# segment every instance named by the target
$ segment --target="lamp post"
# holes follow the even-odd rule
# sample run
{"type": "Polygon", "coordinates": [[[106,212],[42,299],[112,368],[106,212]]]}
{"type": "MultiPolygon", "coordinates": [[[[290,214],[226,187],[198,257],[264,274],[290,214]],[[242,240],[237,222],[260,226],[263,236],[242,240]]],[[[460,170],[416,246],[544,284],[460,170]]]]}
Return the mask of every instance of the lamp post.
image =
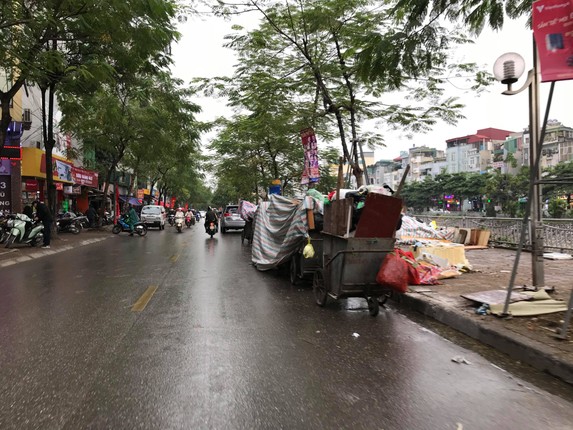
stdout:
{"type": "Polygon", "coordinates": [[[506,314],[511,292],[515,278],[515,274],[524,236],[528,215],[531,214],[531,224],[530,235],[532,247],[532,279],[535,287],[543,287],[545,283],[544,278],[543,253],[543,234],[541,202],[541,192],[539,168],[540,148],[542,142],[540,138],[539,115],[539,81],[537,51],[533,40],[533,68],[528,72],[526,82],[517,90],[512,90],[512,84],[518,81],[524,71],[525,62],[519,54],[513,53],[507,53],[498,58],[494,65],[495,78],[509,87],[501,94],[508,95],[515,95],[527,89],[529,90],[529,126],[530,146],[529,150],[530,180],[530,189],[528,201],[528,210],[525,217],[519,246],[505,307],[504,314],[506,314]]]}

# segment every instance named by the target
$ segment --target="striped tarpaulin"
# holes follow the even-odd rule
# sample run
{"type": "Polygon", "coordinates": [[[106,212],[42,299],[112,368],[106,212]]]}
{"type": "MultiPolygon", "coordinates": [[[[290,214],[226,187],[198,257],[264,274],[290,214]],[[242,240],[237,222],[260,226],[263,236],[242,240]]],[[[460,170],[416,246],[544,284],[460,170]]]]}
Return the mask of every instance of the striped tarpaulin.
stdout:
{"type": "Polygon", "coordinates": [[[262,271],[272,269],[283,263],[287,262],[300,245],[302,240],[308,235],[308,225],[306,213],[307,208],[314,209],[316,203],[314,198],[308,196],[303,200],[276,195],[269,195],[269,201],[261,203],[256,211],[252,247],[252,261],[256,268],[262,271]]]}

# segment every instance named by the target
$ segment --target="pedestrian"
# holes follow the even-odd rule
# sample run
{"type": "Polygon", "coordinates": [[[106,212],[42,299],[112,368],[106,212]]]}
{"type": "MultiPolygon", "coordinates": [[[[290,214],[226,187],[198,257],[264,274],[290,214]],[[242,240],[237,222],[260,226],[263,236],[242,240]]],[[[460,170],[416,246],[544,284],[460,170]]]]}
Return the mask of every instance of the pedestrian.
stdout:
{"type": "Polygon", "coordinates": [[[134,208],[130,203],[129,205],[128,216],[128,220],[127,221],[130,227],[130,236],[133,236],[134,231],[134,227],[137,222],[139,222],[139,218],[134,208]]]}
{"type": "Polygon", "coordinates": [[[43,203],[36,199],[33,203],[33,207],[36,213],[36,219],[42,222],[44,227],[43,236],[43,244],[42,248],[50,248],[51,236],[51,226],[53,219],[50,212],[49,208],[43,203]]]}
{"type": "Polygon", "coordinates": [[[94,227],[95,226],[96,218],[97,214],[95,208],[90,204],[87,211],[86,210],[86,214],[89,224],[90,227],[94,227]]]}
{"type": "Polygon", "coordinates": [[[26,205],[23,210],[23,214],[25,215],[32,220],[33,220],[34,216],[33,215],[33,211],[32,206],[28,205],[26,205]]]}

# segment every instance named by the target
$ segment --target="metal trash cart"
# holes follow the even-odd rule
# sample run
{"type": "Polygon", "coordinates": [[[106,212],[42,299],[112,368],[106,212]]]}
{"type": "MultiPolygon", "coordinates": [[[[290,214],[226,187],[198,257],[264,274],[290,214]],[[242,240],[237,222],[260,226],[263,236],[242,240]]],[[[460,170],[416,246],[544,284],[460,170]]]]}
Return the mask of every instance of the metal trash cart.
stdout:
{"type": "Polygon", "coordinates": [[[336,300],[351,297],[364,297],[367,301],[370,315],[375,316],[379,314],[379,307],[389,296],[392,291],[376,282],[376,276],[383,260],[387,253],[394,250],[395,238],[361,238],[339,236],[322,231],[323,240],[322,267],[315,270],[313,278],[313,289],[316,301],[319,306],[325,306],[329,297],[336,300]]]}
{"type": "Polygon", "coordinates": [[[315,253],[314,257],[310,258],[305,258],[303,255],[303,251],[308,242],[306,237],[301,239],[301,243],[296,252],[292,255],[290,260],[289,275],[290,281],[292,285],[295,285],[307,275],[313,275],[316,270],[322,268],[323,239],[320,233],[310,232],[311,245],[313,246],[315,253]]]}

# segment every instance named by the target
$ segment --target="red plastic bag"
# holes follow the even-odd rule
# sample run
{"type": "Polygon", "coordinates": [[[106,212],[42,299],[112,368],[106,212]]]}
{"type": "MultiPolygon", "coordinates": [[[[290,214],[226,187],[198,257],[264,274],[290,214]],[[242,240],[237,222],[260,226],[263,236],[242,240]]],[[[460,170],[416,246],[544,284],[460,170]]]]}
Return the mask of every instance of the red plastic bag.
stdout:
{"type": "Polygon", "coordinates": [[[420,273],[418,268],[419,264],[416,260],[412,252],[404,250],[397,248],[393,251],[407,263],[408,277],[407,281],[408,285],[420,285],[420,273]]]}
{"type": "Polygon", "coordinates": [[[408,283],[408,268],[409,264],[402,258],[394,252],[392,252],[387,254],[382,263],[376,277],[376,282],[385,287],[390,288],[400,293],[404,293],[407,291],[408,283]]]}

